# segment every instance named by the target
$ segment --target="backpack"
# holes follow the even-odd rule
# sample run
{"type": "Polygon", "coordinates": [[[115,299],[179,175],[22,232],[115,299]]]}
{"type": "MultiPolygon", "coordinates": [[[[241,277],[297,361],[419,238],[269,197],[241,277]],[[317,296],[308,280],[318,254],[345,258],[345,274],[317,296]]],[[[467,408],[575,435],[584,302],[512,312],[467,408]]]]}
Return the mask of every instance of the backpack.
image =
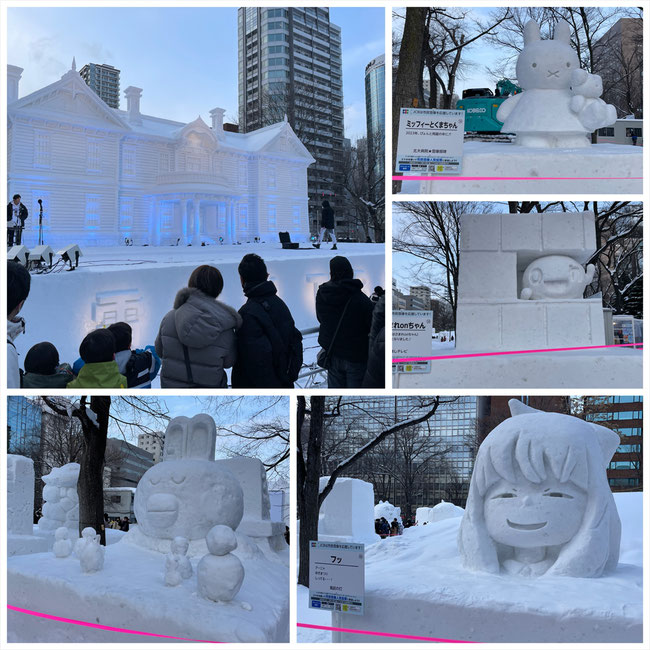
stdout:
{"type": "Polygon", "coordinates": [[[153,364],[153,360],[151,352],[147,350],[141,350],[137,352],[133,351],[125,367],[124,374],[127,380],[127,388],[132,388],[139,387],[145,384],[150,384],[150,374],[153,364]]]}
{"type": "Polygon", "coordinates": [[[253,303],[261,306],[265,311],[266,318],[261,319],[262,325],[272,345],[273,353],[274,368],[279,379],[283,382],[292,386],[298,378],[303,362],[302,333],[293,325],[285,342],[271,314],[271,307],[267,300],[260,301],[252,301],[253,303]],[[268,326],[269,320],[271,327],[268,326]]]}

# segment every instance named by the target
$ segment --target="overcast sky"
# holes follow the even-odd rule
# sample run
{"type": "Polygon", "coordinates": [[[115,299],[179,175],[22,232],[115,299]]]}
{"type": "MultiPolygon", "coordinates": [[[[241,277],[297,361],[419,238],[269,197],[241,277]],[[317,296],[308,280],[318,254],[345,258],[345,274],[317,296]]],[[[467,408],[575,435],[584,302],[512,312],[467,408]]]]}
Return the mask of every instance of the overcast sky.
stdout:
{"type": "MultiPolygon", "coordinates": [[[[24,68],[20,91],[23,96],[57,80],[70,68],[72,58],[76,57],[77,69],[89,62],[110,64],[119,69],[121,90],[131,85],[143,88],[141,107],[143,113],[188,123],[200,114],[209,124],[209,111],[216,106],[226,109],[226,118],[236,119],[238,114],[237,64],[237,8],[202,8],[121,7],[113,8],[66,7],[50,8],[19,7],[8,9],[8,63],[24,68]]],[[[364,76],[365,67],[369,61],[384,51],[384,8],[330,8],[330,20],[342,28],[343,87],[345,112],[345,136],[354,139],[366,132],[364,76]]],[[[126,100],[121,96],[121,108],[126,109],[126,100]]]]}

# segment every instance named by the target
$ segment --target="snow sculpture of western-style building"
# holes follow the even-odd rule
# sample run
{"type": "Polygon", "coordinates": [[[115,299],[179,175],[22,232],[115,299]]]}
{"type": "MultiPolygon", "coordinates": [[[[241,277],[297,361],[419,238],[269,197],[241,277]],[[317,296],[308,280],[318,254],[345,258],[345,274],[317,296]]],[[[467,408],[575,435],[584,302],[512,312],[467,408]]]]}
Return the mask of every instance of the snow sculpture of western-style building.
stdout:
{"type": "Polygon", "coordinates": [[[37,244],[39,203],[42,198],[44,242],[54,247],[76,243],[84,246],[125,244],[125,240],[152,245],[251,242],[255,237],[277,239],[277,232],[287,231],[296,242],[309,237],[307,168],[314,160],[286,120],[246,134],[225,131],[223,125],[224,108],[210,110],[211,126],[199,117],[186,124],[140,113],[142,89],[131,86],[125,89],[127,111],[112,109],[84,83],[73,62],[70,70],[57,81],[19,99],[19,81],[24,69],[8,64],[8,196],[18,193],[31,213],[25,225],[26,245],[37,244]]]}

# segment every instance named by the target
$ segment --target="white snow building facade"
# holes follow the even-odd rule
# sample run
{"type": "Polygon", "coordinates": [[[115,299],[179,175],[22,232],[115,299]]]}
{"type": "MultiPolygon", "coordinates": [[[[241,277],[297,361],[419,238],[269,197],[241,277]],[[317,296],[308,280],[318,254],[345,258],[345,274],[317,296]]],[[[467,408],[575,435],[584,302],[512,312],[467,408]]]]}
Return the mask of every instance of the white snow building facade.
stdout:
{"type": "Polygon", "coordinates": [[[188,125],[140,113],[141,89],[131,86],[126,89],[127,111],[110,108],[82,80],[73,61],[72,67],[60,80],[19,99],[18,91],[22,68],[8,65],[8,196],[18,193],[29,210],[24,239],[28,247],[37,243],[39,215],[38,199],[42,199],[44,242],[54,247],[76,243],[82,246],[103,245],[123,245],[127,239],[136,244],[158,245],[248,242],[256,238],[277,240],[279,231],[288,231],[294,241],[305,241],[309,238],[307,168],[314,160],[286,121],[244,134],[223,130],[223,108],[212,109],[210,127],[199,117],[188,125]]]}

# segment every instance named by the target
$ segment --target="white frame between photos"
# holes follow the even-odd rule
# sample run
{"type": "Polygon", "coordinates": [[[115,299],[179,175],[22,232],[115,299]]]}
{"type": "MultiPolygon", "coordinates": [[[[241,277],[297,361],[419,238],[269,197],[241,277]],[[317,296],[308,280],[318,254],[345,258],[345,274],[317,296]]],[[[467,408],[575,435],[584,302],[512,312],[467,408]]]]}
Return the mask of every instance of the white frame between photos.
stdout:
{"type": "MultiPolygon", "coordinates": [[[[507,6],[513,4],[502,0],[445,0],[435,3],[413,0],[402,2],[383,0],[330,0],[326,2],[283,2],[276,0],[241,1],[225,0],[111,0],[0,0],[0,88],[7,88],[7,9],[11,7],[151,7],[226,7],[285,6],[372,7],[385,9],[385,54],[388,59],[392,50],[392,9],[410,6],[444,6],[448,7],[507,6]]],[[[391,345],[386,347],[385,364],[387,387],[383,389],[349,389],[337,391],[344,395],[415,395],[424,394],[457,395],[509,395],[514,391],[505,389],[437,390],[401,389],[397,391],[391,388],[391,345]]],[[[385,284],[389,287],[392,277],[392,200],[436,200],[432,195],[391,195],[392,173],[385,176],[386,205],[385,284]]],[[[6,448],[6,399],[8,395],[36,396],[41,391],[7,389],[5,351],[0,353],[0,383],[2,402],[0,409],[0,442],[3,452],[6,448]]],[[[640,5],[632,0],[621,0],[617,3],[594,0],[590,2],[543,2],[539,0],[520,0],[516,6],[634,6],[640,5]]],[[[266,394],[290,395],[290,424],[294,443],[296,432],[296,395],[328,395],[333,391],[322,389],[261,391],[266,394]]],[[[253,646],[261,648],[308,648],[316,645],[296,643],[297,617],[295,590],[291,592],[290,644],[264,643],[253,646]]],[[[442,197],[444,201],[465,200],[481,201],[530,200],[530,196],[481,194],[475,195],[452,194],[442,197]]],[[[0,571],[0,646],[5,647],[7,616],[7,588],[6,571],[0,571]]],[[[650,560],[648,498],[644,495],[644,585],[648,586],[650,560]]],[[[291,532],[295,531],[296,503],[296,462],[292,452],[290,470],[291,532]]],[[[392,65],[386,65],[386,129],[389,134],[392,121],[392,65]]],[[[625,644],[630,649],[649,647],[650,599],[646,593],[644,600],[644,644],[625,644]]],[[[6,146],[1,148],[0,165],[3,181],[0,191],[1,201],[7,202],[7,163],[6,146]]],[[[642,194],[625,197],[635,201],[647,201],[650,197],[650,182],[646,155],[642,194]]],[[[583,395],[615,395],[640,394],[636,390],[604,389],[580,390],[583,395]]],[[[7,144],[7,107],[3,98],[0,102],[0,142],[7,144]]],[[[6,531],[6,485],[3,479],[0,494],[0,530],[6,531]]],[[[568,200],[590,200],[590,196],[543,194],[534,197],[541,200],[563,199],[568,200]]],[[[70,644],[51,643],[15,645],[27,648],[45,647],[51,650],[69,650],[70,644]]],[[[614,644],[556,644],[553,648],[613,648],[614,644]]],[[[114,395],[139,394],[134,390],[123,391],[92,389],[83,392],[89,395],[106,394],[114,395]]],[[[649,289],[644,285],[644,338],[648,337],[648,309],[649,289]]],[[[391,137],[387,135],[385,169],[392,172],[391,137]]],[[[290,567],[291,575],[296,576],[296,540],[292,539],[290,567]]],[[[229,394],[247,396],[259,395],[259,391],[247,389],[232,389],[229,394]]],[[[525,392],[530,395],[551,395],[559,393],[551,389],[530,389],[525,392]]],[[[125,644],[119,648],[159,648],[159,643],[125,644]]],[[[511,644],[512,649],[521,647],[548,650],[549,644],[511,644]]],[[[6,476],[7,464],[6,452],[0,455],[0,477],[6,476]]],[[[0,534],[0,557],[5,558],[7,550],[5,534],[0,534]]],[[[74,648],[106,648],[107,644],[79,643],[74,648]]],[[[219,390],[197,389],[191,395],[207,395],[220,394],[219,390]]],[[[645,105],[650,105],[649,84],[646,77],[643,92],[645,105]]],[[[650,28],[647,19],[643,27],[644,43],[650,43],[650,28]]],[[[648,353],[644,350],[644,390],[647,385],[648,353]]],[[[146,393],[163,397],[173,391],[151,389],[146,393]]],[[[387,290],[387,313],[392,314],[392,294],[387,290]]],[[[644,61],[647,70],[650,59],[649,48],[645,46],[644,61]]],[[[488,650],[503,648],[501,644],[482,644],[488,650]]],[[[598,199],[606,201],[621,198],[616,195],[604,195],[598,199]]],[[[362,650],[368,650],[374,645],[364,643],[357,645],[362,650]]],[[[440,648],[454,648],[456,644],[435,644],[440,648]]],[[[187,647],[187,644],[171,643],[165,647],[187,647]]],[[[2,303],[6,308],[6,292],[3,284],[2,303]]],[[[642,1],[643,9],[650,10],[650,3],[642,1]]],[[[407,647],[407,643],[396,643],[391,646],[407,647]]],[[[47,391],[52,394],[66,394],[65,391],[47,391]]],[[[650,452],[646,449],[643,458],[648,459],[650,452]]],[[[208,649],[213,644],[199,644],[208,649]]],[[[650,416],[646,413],[644,425],[650,416]]],[[[241,648],[247,644],[234,644],[241,648]]]]}

